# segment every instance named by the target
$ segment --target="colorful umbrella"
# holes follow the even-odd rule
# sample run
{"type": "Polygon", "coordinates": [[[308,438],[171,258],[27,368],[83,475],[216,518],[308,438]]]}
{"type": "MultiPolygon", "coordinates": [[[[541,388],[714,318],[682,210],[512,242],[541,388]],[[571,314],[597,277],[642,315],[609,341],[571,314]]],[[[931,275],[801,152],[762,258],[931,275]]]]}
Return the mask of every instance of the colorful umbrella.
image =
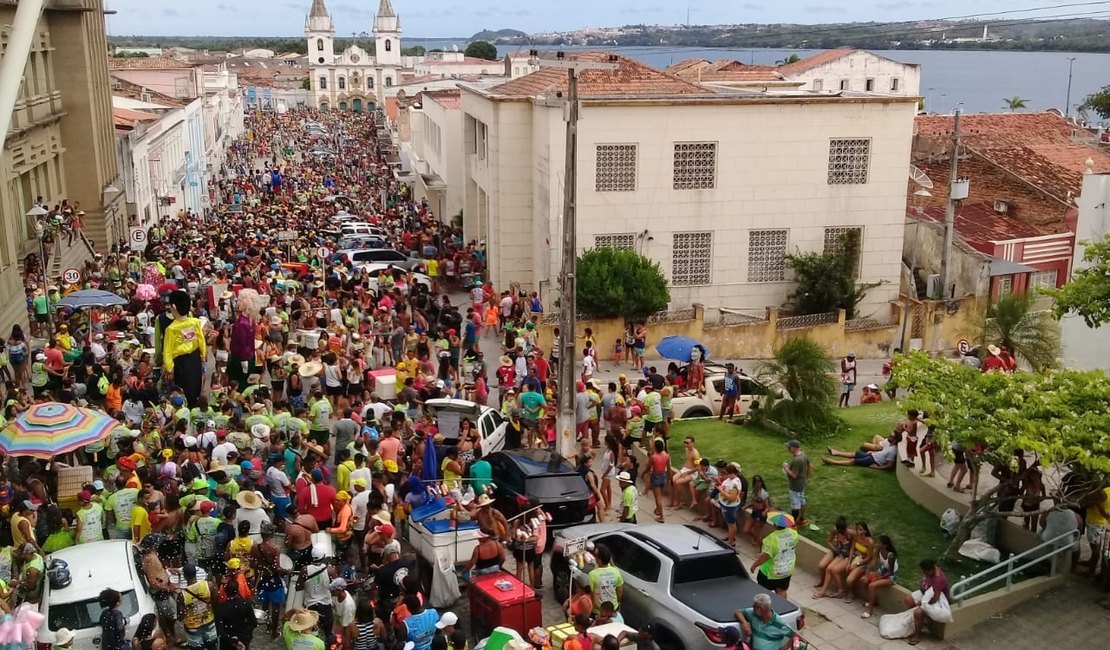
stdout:
{"type": "Polygon", "coordinates": [[[768,515],[767,522],[779,528],[792,528],[796,525],[794,519],[791,515],[781,511],[774,511],[768,515]]]}
{"type": "Polygon", "coordinates": [[[49,402],[35,405],[19,416],[0,432],[0,450],[11,456],[29,456],[46,459],[75,450],[103,439],[118,425],[118,421],[101,412],[60,403],[49,402]]]}

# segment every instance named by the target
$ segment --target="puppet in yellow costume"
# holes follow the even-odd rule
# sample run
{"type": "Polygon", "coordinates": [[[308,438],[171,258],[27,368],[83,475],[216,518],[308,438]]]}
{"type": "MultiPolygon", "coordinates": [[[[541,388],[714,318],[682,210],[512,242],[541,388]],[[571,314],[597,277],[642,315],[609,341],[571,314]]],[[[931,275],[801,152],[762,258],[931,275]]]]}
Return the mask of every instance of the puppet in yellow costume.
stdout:
{"type": "Polygon", "coordinates": [[[173,384],[181,388],[191,407],[195,406],[201,390],[203,374],[203,364],[206,357],[206,346],[201,320],[191,316],[191,300],[186,292],[178,290],[170,294],[169,301],[173,321],[166,329],[163,336],[163,369],[165,374],[172,378],[173,384]]]}

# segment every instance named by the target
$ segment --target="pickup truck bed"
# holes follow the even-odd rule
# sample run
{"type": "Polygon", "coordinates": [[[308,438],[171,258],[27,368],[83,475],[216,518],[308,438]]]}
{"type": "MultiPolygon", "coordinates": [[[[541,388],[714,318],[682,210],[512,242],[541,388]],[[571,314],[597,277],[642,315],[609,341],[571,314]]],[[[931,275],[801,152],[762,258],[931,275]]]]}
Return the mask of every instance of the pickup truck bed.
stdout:
{"type": "MultiPolygon", "coordinates": [[[[733,576],[676,585],[672,586],[672,593],[675,599],[695,611],[712,620],[722,623],[735,622],[735,611],[751,606],[754,595],[766,591],[752,580],[743,580],[733,576]]],[[[776,594],[772,593],[772,607],[782,617],[797,611],[798,607],[776,594]]]]}

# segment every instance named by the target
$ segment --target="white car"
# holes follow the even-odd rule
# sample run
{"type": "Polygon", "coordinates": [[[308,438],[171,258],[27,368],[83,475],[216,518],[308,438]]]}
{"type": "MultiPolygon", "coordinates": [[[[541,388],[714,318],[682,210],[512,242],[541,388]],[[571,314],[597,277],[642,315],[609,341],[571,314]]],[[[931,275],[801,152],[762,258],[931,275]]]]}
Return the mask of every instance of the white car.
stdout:
{"type": "Polygon", "coordinates": [[[145,585],[133,546],[129,540],[105,540],[71,547],[54,552],[47,559],[47,564],[55,558],[67,562],[72,582],[62,589],[52,589],[46,577],[40,610],[46,620],[39,629],[37,639],[39,643],[53,643],[57,629],[66,628],[75,633],[73,650],[99,650],[101,641],[100,615],[102,610],[97,598],[103,589],[112,588],[122,593],[121,611],[127,620],[127,637],[132,637],[144,614],[155,613],[155,604],[145,585]]]}
{"type": "Polygon", "coordinates": [[[458,441],[461,418],[467,418],[473,423],[480,436],[480,446],[484,456],[500,450],[504,447],[506,430],[508,422],[500,412],[488,406],[465,400],[449,398],[438,398],[424,401],[424,409],[437,418],[437,424],[445,446],[454,446],[458,441]]]}
{"type": "MultiPolygon", "coordinates": [[[[405,272],[405,269],[395,265],[376,263],[368,263],[364,264],[356,264],[355,269],[356,273],[360,273],[365,269],[370,277],[370,287],[374,292],[378,292],[379,286],[379,278],[382,273],[388,273],[391,269],[398,268],[405,272]]],[[[412,282],[423,286],[430,292],[432,288],[432,282],[430,276],[420,273],[411,273],[412,282]]]]}

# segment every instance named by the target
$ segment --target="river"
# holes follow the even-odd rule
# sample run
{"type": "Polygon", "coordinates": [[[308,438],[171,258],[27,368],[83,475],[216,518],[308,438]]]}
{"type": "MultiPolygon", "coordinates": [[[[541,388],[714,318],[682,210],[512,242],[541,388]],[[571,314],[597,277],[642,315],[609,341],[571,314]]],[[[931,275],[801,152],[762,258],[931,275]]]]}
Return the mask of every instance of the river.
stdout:
{"type": "MultiPolygon", "coordinates": [[[[928,112],[950,113],[960,104],[966,112],[996,112],[1004,110],[1004,98],[1019,96],[1028,100],[1028,110],[1064,109],[1067,96],[1069,57],[1074,57],[1071,99],[1073,108],[1087,95],[1110,83],[1110,54],[1047,52],[920,50],[875,51],[875,53],[903,62],[921,64],[921,90],[928,112]]],[[[609,49],[659,68],[687,58],[734,59],[750,64],[772,65],[794,54],[803,57],[815,54],[817,50],[695,48],[662,46],[654,47],[562,47],[542,46],[538,49],[588,50],[609,49]]],[[[404,39],[404,46],[422,45],[429,48],[465,48],[465,39],[404,39]]],[[[525,46],[498,46],[499,55],[520,50],[525,46]]]]}

